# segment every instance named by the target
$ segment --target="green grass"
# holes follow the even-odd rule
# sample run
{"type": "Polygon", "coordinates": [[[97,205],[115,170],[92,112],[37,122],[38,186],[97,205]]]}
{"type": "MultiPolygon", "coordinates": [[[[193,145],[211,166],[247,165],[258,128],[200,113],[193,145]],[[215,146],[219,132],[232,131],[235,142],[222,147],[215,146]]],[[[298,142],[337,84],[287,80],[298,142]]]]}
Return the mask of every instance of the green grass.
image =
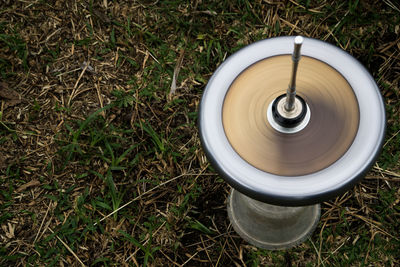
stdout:
{"type": "Polygon", "coordinates": [[[14,67],[13,60],[9,57],[17,57],[20,61],[16,65],[21,65],[26,72],[28,69],[27,61],[28,53],[26,43],[23,41],[15,28],[3,22],[0,22],[0,44],[3,48],[3,49],[7,51],[8,56],[2,57],[0,59],[0,74],[3,79],[9,78],[15,75],[13,71],[14,67]]]}
{"type": "Polygon", "coordinates": [[[397,45],[400,18],[395,1],[290,1],[283,2],[261,1],[163,1],[152,3],[113,1],[76,1],[51,6],[44,1],[10,1],[0,8],[0,75],[3,83],[23,97],[18,105],[8,105],[8,100],[1,98],[0,139],[0,266],[80,266],[81,262],[88,266],[172,266],[176,265],[197,266],[316,266],[395,266],[400,264],[398,254],[400,250],[399,229],[400,128],[397,45]],[[246,45],[265,38],[297,34],[322,39],[344,49],[363,63],[375,78],[385,99],[388,124],[385,144],[377,163],[362,183],[336,199],[323,204],[321,221],[311,239],[299,246],[285,251],[267,251],[250,246],[237,235],[229,225],[225,205],[229,188],[204,158],[197,131],[197,112],[202,93],[211,75],[226,58],[246,45]],[[169,94],[178,58],[184,53],[174,95],[169,94]],[[90,65],[83,74],[83,61],[90,65]]]}

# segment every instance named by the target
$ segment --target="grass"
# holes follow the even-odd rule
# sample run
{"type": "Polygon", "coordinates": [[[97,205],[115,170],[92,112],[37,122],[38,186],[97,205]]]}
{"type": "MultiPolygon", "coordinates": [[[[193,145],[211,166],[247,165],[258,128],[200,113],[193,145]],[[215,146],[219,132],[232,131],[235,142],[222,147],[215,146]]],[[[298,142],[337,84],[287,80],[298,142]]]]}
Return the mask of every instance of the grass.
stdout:
{"type": "Polygon", "coordinates": [[[0,5],[0,89],[18,95],[13,99],[1,97],[0,140],[0,266],[182,266],[345,266],[395,266],[400,264],[399,218],[400,182],[399,60],[398,43],[400,16],[397,1],[238,1],[158,1],[154,2],[73,0],[69,1],[6,1],[0,5]],[[345,49],[365,65],[378,83],[385,100],[388,122],[387,135],[381,156],[363,181],[345,194],[323,204],[321,220],[311,239],[299,246],[286,251],[267,251],[250,246],[234,232],[227,217],[225,203],[229,188],[208,163],[201,148],[197,131],[197,112],[202,93],[213,72],[228,56],[248,44],[269,37],[298,34],[321,39],[345,49]]]}

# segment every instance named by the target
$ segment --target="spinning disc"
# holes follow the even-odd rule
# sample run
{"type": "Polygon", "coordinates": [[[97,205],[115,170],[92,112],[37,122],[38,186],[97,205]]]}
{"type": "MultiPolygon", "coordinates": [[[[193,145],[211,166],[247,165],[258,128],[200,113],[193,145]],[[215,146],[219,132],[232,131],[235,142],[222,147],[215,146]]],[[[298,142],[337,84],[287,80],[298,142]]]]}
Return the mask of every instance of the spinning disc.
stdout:
{"type": "Polygon", "coordinates": [[[231,56],[214,72],[203,94],[199,114],[199,125],[201,141],[208,158],[219,173],[233,188],[249,197],[265,203],[284,206],[299,206],[315,204],[329,199],[343,192],[358,182],[375,161],[383,144],[385,132],[385,109],[379,90],[374,80],[368,72],[359,62],[346,52],[325,42],[310,38],[304,38],[297,76],[297,93],[308,105],[310,118],[305,127],[294,133],[280,132],[268,119],[269,105],[288,88],[291,61],[290,56],[293,52],[294,37],[278,37],[259,41],[242,49],[231,56]]]}
{"type": "Polygon", "coordinates": [[[297,92],[306,102],[310,109],[311,117],[309,122],[304,129],[296,133],[290,134],[278,132],[269,123],[267,117],[267,109],[271,102],[284,92],[287,87],[291,66],[291,55],[283,55],[269,58],[259,61],[242,72],[234,81],[228,91],[223,104],[223,126],[227,137],[234,150],[246,161],[260,170],[278,175],[293,176],[309,174],[318,171],[327,167],[343,156],[354,140],[359,124],[359,110],[357,100],[351,87],[344,77],[333,68],[321,61],[306,56],[302,57],[297,76],[297,92]]]}

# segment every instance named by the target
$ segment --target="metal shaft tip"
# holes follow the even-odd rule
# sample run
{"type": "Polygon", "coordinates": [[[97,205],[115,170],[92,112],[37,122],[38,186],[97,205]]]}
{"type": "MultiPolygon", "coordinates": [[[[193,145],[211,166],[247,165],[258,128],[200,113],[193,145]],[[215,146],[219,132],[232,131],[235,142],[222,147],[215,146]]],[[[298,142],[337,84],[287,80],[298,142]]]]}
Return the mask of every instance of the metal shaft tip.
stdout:
{"type": "Polygon", "coordinates": [[[294,41],[295,45],[301,45],[303,43],[304,39],[302,36],[296,36],[294,41]]]}

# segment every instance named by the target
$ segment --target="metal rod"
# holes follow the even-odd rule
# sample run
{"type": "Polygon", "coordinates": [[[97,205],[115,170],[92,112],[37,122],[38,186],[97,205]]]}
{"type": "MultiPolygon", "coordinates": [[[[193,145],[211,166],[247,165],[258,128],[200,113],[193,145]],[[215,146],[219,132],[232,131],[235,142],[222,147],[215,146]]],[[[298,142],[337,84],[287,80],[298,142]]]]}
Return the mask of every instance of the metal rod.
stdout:
{"type": "Polygon", "coordinates": [[[290,82],[289,86],[287,90],[286,100],[285,107],[286,111],[291,111],[294,109],[294,105],[296,93],[296,79],[298,64],[300,60],[301,56],[300,52],[303,41],[304,38],[301,36],[297,36],[294,41],[294,50],[292,56],[292,70],[290,82]]]}

